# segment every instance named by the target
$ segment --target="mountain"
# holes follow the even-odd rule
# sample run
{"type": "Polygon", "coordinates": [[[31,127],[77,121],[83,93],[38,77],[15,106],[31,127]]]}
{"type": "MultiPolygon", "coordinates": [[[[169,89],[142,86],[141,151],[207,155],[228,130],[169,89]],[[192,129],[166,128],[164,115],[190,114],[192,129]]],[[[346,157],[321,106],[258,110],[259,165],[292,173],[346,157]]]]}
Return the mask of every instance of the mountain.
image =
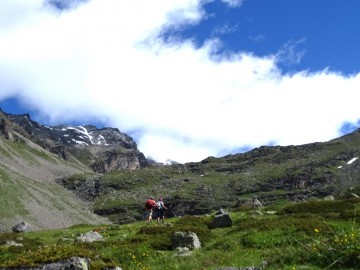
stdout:
{"type": "Polygon", "coordinates": [[[22,219],[33,225],[35,229],[61,227],[77,223],[115,222],[120,224],[143,219],[144,202],[150,196],[163,198],[168,208],[166,216],[174,216],[206,214],[220,208],[235,209],[246,206],[252,206],[252,200],[256,198],[267,206],[278,204],[319,199],[329,195],[341,198],[360,194],[360,130],[330,141],[294,146],[262,146],[251,151],[217,158],[209,157],[200,162],[159,164],[146,159],[138,149],[133,139],[114,128],[98,128],[89,125],[81,126],[44,126],[32,120],[28,114],[14,115],[0,111],[0,217],[0,230],[6,230],[18,220],[22,219]]]}
{"type": "Polygon", "coordinates": [[[77,194],[84,199],[93,202],[94,212],[107,217],[115,223],[125,223],[142,219],[144,201],[148,196],[163,197],[168,208],[166,216],[199,215],[209,213],[219,208],[234,209],[245,206],[252,207],[254,198],[259,200],[266,206],[321,199],[330,195],[336,198],[342,198],[360,195],[360,129],[352,133],[328,142],[319,142],[296,146],[263,146],[248,152],[218,158],[209,157],[200,162],[180,164],[149,166],[133,172],[122,170],[113,171],[107,174],[95,176],[75,175],[59,180],[63,185],[77,194]],[[87,184],[92,182],[92,187],[96,187],[96,191],[87,184]]]}
{"type": "Polygon", "coordinates": [[[52,127],[44,126],[32,120],[28,114],[16,115],[5,113],[0,109],[0,231],[6,231],[18,221],[27,221],[33,229],[60,228],[79,223],[108,223],[107,219],[93,214],[91,206],[88,202],[81,201],[71,192],[56,183],[57,178],[81,173],[102,173],[121,168],[132,170],[148,165],[148,161],[138,149],[132,138],[122,133],[118,129],[110,128],[97,129],[93,126],[76,127],[70,126],[56,126],[52,127]]]}
{"type": "Polygon", "coordinates": [[[49,127],[40,124],[32,120],[28,114],[17,115],[9,114],[1,111],[3,124],[3,132],[6,137],[14,140],[19,137],[14,132],[23,136],[47,150],[57,155],[65,160],[76,161],[92,168],[95,172],[104,173],[117,169],[129,169],[133,170],[142,167],[148,166],[149,162],[137,148],[136,144],[132,138],[115,128],[106,128],[98,129],[94,126],[90,125],[84,126],[68,126],[62,125],[49,127]]]}

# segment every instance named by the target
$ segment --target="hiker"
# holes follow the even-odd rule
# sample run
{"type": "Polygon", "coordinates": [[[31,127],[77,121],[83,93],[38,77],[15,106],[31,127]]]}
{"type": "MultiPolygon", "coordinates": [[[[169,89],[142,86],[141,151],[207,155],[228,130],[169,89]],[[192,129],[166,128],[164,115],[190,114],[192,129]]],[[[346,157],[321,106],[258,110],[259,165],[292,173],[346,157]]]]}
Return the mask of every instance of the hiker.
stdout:
{"type": "Polygon", "coordinates": [[[152,222],[152,220],[153,210],[156,205],[156,203],[153,197],[150,197],[146,202],[145,206],[146,214],[145,214],[147,221],[148,224],[152,222]]]}
{"type": "Polygon", "coordinates": [[[164,210],[167,209],[164,204],[163,199],[164,198],[160,197],[158,202],[156,203],[157,209],[157,219],[158,223],[161,223],[161,220],[163,224],[164,222],[164,210]]]}

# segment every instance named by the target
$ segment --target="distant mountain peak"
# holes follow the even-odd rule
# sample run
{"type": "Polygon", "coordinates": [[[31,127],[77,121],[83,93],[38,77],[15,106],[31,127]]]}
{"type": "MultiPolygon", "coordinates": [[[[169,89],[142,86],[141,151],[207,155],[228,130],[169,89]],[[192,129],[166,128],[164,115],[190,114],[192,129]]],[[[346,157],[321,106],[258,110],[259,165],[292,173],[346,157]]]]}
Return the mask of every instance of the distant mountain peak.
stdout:
{"type": "Polygon", "coordinates": [[[9,114],[2,111],[4,116],[11,126],[14,131],[19,133],[28,138],[45,149],[58,155],[67,160],[69,159],[71,155],[80,160],[98,172],[105,172],[117,169],[136,169],[149,165],[149,163],[143,154],[139,151],[135,142],[131,137],[115,128],[108,127],[104,128],[98,128],[93,125],[83,125],[79,126],[63,125],[52,126],[42,125],[32,120],[29,114],[9,114]]]}

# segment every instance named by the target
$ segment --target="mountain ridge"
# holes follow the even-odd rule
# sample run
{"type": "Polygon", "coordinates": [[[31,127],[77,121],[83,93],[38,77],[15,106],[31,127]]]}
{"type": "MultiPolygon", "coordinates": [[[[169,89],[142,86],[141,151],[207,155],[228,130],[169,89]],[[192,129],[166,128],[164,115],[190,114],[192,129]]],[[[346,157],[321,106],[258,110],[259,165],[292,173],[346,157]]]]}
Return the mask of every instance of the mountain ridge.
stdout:
{"type": "MultiPolygon", "coordinates": [[[[167,216],[197,215],[210,213],[215,209],[223,208],[232,209],[252,205],[252,200],[256,198],[267,206],[289,202],[298,202],[318,199],[331,195],[339,198],[360,194],[360,129],[330,141],[293,146],[262,146],[247,152],[218,157],[209,157],[199,162],[160,164],[147,160],[139,150],[131,137],[113,128],[98,129],[92,125],[76,126],[59,125],[54,127],[43,126],[31,120],[28,114],[12,115],[0,111],[0,169],[1,191],[5,194],[7,189],[19,190],[14,197],[18,205],[9,208],[15,213],[22,213],[25,204],[24,195],[34,198],[36,182],[44,185],[42,193],[50,192],[56,204],[49,202],[45,196],[40,196],[39,202],[44,205],[48,204],[57,212],[55,205],[60,205],[61,200],[54,194],[54,190],[60,190],[75,203],[77,199],[79,205],[113,222],[121,224],[143,219],[144,202],[149,196],[163,197],[168,207],[167,216]],[[22,188],[15,187],[20,183],[22,188]]],[[[26,214],[18,215],[26,218],[39,213],[34,202],[26,214]]],[[[44,221],[38,221],[30,219],[38,229],[50,226],[44,221]]],[[[8,213],[6,226],[15,221],[15,217],[8,213]]],[[[64,215],[74,215],[68,210],[64,211],[64,215]]],[[[47,212],[47,208],[43,205],[42,212],[47,212]]],[[[12,198],[8,196],[3,197],[5,201],[12,198]]],[[[72,219],[67,224],[81,219],[72,219]]],[[[99,220],[105,220],[96,215],[99,220]]]]}
{"type": "Polygon", "coordinates": [[[52,126],[42,125],[32,120],[29,114],[10,114],[3,112],[0,108],[2,123],[0,130],[6,131],[5,136],[9,138],[14,137],[11,134],[12,130],[16,131],[42,147],[66,160],[72,157],[79,160],[87,166],[90,166],[95,172],[104,173],[118,168],[133,169],[148,166],[150,161],[145,158],[144,154],[139,151],[135,142],[131,137],[115,128],[98,128],[92,125],[78,126],[62,125],[52,126]]]}

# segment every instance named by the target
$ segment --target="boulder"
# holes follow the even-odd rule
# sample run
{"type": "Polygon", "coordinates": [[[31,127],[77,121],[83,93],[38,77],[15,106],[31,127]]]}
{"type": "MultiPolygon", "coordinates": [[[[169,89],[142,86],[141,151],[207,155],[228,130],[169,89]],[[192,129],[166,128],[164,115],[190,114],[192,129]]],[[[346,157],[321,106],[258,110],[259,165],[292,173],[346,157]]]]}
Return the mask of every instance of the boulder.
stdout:
{"type": "Polygon", "coordinates": [[[259,267],[251,267],[253,266],[249,267],[226,267],[218,269],[216,270],[261,270],[261,268],[259,267]]]}
{"type": "Polygon", "coordinates": [[[14,233],[15,232],[18,233],[25,232],[29,232],[31,229],[30,225],[28,223],[21,221],[23,222],[20,222],[14,225],[12,229],[14,233]]]}
{"type": "Polygon", "coordinates": [[[187,248],[191,250],[200,248],[201,246],[200,240],[199,239],[195,232],[187,231],[189,232],[175,232],[172,238],[172,246],[173,250],[177,249],[178,248],[187,248]]]}
{"type": "Polygon", "coordinates": [[[32,268],[32,270],[52,270],[56,269],[63,270],[69,269],[78,270],[86,270],[90,269],[88,267],[90,260],[86,258],[76,257],[70,257],[72,258],[66,260],[62,260],[57,262],[46,264],[38,268],[32,268]]]}
{"type": "Polygon", "coordinates": [[[8,242],[7,240],[5,246],[9,247],[14,246],[19,247],[23,247],[23,244],[19,243],[16,242],[12,240],[8,240],[8,242]]]}
{"type": "Polygon", "coordinates": [[[231,227],[232,225],[232,219],[229,213],[223,209],[220,209],[215,215],[214,220],[213,218],[211,225],[210,223],[210,228],[214,228],[231,227]]]}
{"type": "Polygon", "coordinates": [[[77,239],[78,242],[90,242],[99,241],[103,240],[103,236],[101,235],[97,232],[92,231],[84,234],[81,234],[77,239]]]}
{"type": "Polygon", "coordinates": [[[189,248],[185,247],[178,247],[174,250],[178,253],[172,255],[175,257],[184,257],[191,256],[193,252],[194,251],[189,250],[189,248]]]}
{"type": "Polygon", "coordinates": [[[253,200],[253,204],[254,208],[262,208],[263,206],[263,205],[258,199],[254,198],[253,200]]]}

